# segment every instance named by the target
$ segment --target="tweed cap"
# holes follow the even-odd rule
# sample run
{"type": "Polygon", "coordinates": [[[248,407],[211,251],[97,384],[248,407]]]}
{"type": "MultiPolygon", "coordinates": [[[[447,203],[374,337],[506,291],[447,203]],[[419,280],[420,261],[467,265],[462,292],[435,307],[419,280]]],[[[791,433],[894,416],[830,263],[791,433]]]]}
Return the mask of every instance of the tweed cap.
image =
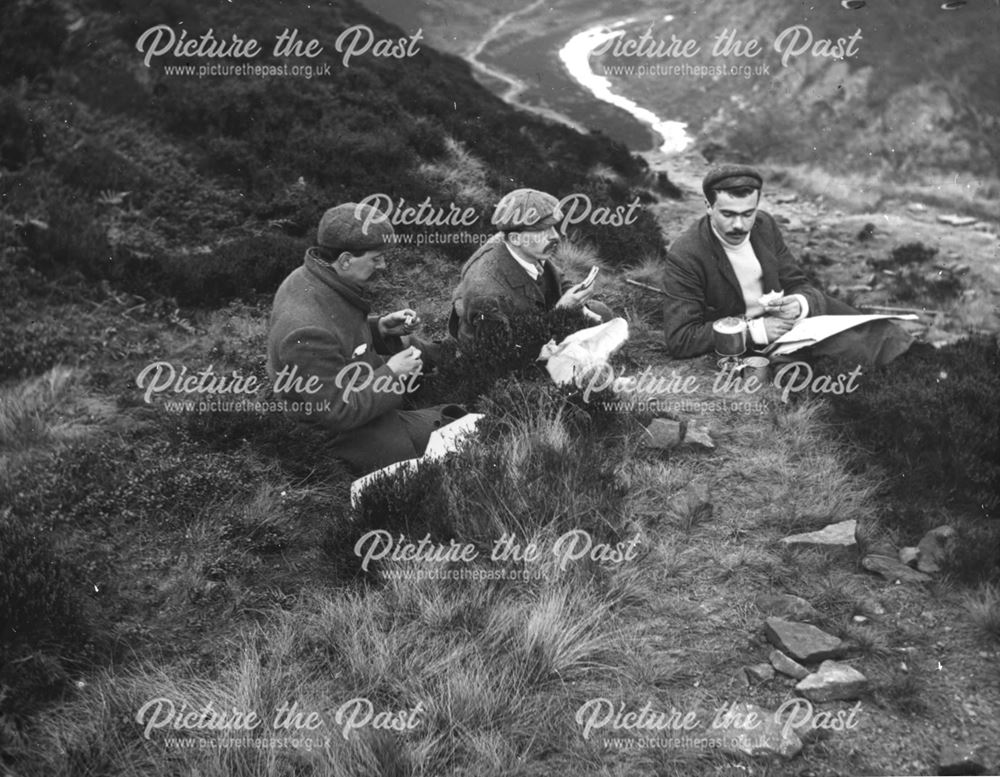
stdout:
{"type": "Polygon", "coordinates": [[[395,233],[387,214],[371,205],[355,203],[346,203],[328,209],[321,218],[317,232],[317,245],[337,252],[342,251],[357,252],[380,248],[386,245],[395,233]]]}
{"type": "Polygon", "coordinates": [[[705,176],[702,184],[703,192],[707,198],[710,191],[728,190],[745,187],[750,187],[758,190],[762,188],[762,176],[756,169],[745,165],[723,165],[712,168],[705,176]]]}
{"type": "Polygon", "coordinates": [[[563,217],[558,200],[552,195],[535,189],[521,188],[510,192],[499,201],[492,216],[492,224],[502,231],[521,231],[540,230],[558,224],[563,217]]]}

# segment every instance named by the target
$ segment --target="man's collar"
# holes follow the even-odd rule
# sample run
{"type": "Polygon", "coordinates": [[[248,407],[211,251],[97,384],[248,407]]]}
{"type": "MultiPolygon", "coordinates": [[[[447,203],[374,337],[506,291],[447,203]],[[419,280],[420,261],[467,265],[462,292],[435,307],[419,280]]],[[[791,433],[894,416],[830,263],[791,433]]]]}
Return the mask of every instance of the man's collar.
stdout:
{"type": "Polygon", "coordinates": [[[331,263],[323,259],[313,247],[306,250],[304,262],[304,267],[323,283],[343,296],[352,304],[360,309],[366,314],[370,311],[371,305],[366,297],[367,287],[343,278],[339,275],[331,263]]]}
{"type": "Polygon", "coordinates": [[[530,276],[533,281],[537,281],[542,274],[543,266],[524,257],[507,239],[505,235],[502,239],[505,246],[515,260],[525,271],[530,276]]]}

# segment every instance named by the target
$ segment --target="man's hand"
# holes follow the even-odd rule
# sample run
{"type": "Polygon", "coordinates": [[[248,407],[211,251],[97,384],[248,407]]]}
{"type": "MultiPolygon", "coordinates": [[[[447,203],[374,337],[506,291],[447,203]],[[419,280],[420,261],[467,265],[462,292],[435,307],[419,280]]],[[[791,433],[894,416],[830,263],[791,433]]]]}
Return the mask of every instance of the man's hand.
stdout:
{"type": "Polygon", "coordinates": [[[768,339],[768,343],[772,343],[782,335],[791,330],[794,325],[794,321],[770,316],[768,316],[763,319],[765,331],[768,339]]]}
{"type": "Polygon", "coordinates": [[[777,303],[766,307],[765,311],[768,316],[775,317],[780,319],[794,322],[801,314],[802,308],[799,300],[794,297],[785,297],[777,303]]]}
{"type": "Polygon", "coordinates": [[[405,377],[414,374],[419,374],[423,366],[420,350],[412,346],[395,354],[387,360],[387,365],[397,377],[405,377]]]}
{"type": "Polygon", "coordinates": [[[379,319],[378,324],[379,333],[383,336],[401,336],[409,334],[419,328],[421,321],[415,311],[411,309],[404,309],[386,315],[379,319]]]}
{"type": "Polygon", "coordinates": [[[568,308],[577,307],[583,304],[593,295],[595,287],[593,284],[585,286],[581,283],[574,286],[567,290],[555,304],[555,308],[568,308]]]}

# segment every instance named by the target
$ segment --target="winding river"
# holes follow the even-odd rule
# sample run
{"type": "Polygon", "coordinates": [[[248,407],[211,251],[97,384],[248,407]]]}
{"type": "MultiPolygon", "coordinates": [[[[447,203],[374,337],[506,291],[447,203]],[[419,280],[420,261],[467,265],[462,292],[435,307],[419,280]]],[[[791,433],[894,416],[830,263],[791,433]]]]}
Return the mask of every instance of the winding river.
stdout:
{"type": "MultiPolygon", "coordinates": [[[[629,18],[609,24],[600,24],[576,33],[562,45],[558,52],[559,59],[569,76],[596,99],[627,112],[662,138],[659,150],[665,153],[674,153],[684,150],[693,140],[686,130],[686,123],[662,119],[648,109],[628,98],[613,91],[610,79],[591,70],[590,59],[595,50],[617,37],[626,34],[626,27],[637,20],[629,18]]],[[[544,4],[545,0],[536,0],[526,7],[507,14],[497,20],[475,45],[464,52],[464,58],[481,74],[503,83],[505,87],[501,96],[509,103],[585,132],[589,129],[563,112],[524,101],[521,97],[527,88],[526,83],[516,75],[483,61],[482,54],[492,42],[498,38],[509,23],[518,18],[528,16],[544,4]]],[[[667,15],[663,20],[669,22],[674,17],[667,15]]]]}
{"type": "MultiPolygon", "coordinates": [[[[635,20],[627,19],[609,25],[597,25],[573,35],[559,51],[559,57],[572,78],[596,98],[626,111],[640,121],[650,126],[664,141],[658,149],[665,153],[674,153],[684,150],[693,140],[686,130],[686,123],[672,120],[665,120],[628,98],[615,93],[608,78],[592,71],[589,59],[595,50],[610,41],[625,34],[624,28],[635,20]]],[[[663,21],[670,21],[672,17],[666,16],[663,21]]]]}

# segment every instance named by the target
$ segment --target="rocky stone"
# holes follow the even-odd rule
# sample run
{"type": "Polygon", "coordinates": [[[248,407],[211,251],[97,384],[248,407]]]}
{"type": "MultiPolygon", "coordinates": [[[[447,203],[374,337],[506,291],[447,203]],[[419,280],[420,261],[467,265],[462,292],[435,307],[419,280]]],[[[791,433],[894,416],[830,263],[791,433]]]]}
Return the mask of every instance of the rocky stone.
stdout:
{"type": "Polygon", "coordinates": [[[928,575],[913,569],[888,556],[876,554],[872,554],[865,557],[861,563],[865,569],[880,575],[891,582],[929,582],[932,578],[928,575]]]}
{"type": "Polygon", "coordinates": [[[801,597],[788,594],[759,594],[755,601],[756,606],[760,612],[767,616],[810,622],[819,620],[820,614],[811,603],[801,597]]]}
{"type": "Polygon", "coordinates": [[[820,530],[811,532],[792,535],[781,539],[782,544],[792,547],[806,547],[817,548],[838,553],[851,553],[856,550],[857,544],[855,536],[858,521],[852,519],[829,525],[820,530]]]}
{"type": "Polygon", "coordinates": [[[686,445],[694,445],[709,449],[715,449],[715,444],[710,434],[708,427],[700,424],[693,423],[689,423],[683,440],[686,445]]]}
{"type": "Polygon", "coordinates": [[[710,730],[711,735],[718,738],[720,749],[732,754],[751,756],[762,756],[777,755],[787,759],[795,757],[802,749],[802,742],[791,726],[786,727],[783,722],[777,720],[774,713],[756,705],[745,703],[732,703],[726,705],[726,711],[719,713],[719,720],[724,724],[710,730]]]}
{"type": "Polygon", "coordinates": [[[658,449],[672,449],[681,443],[684,433],[681,422],[674,419],[654,418],[645,430],[646,435],[644,442],[647,447],[658,449]]]}
{"type": "Polygon", "coordinates": [[[770,654],[769,659],[771,664],[778,672],[798,680],[803,679],[810,674],[809,670],[802,666],[779,650],[775,649],[770,654]]]}
{"type": "Polygon", "coordinates": [[[950,214],[939,214],[937,217],[938,221],[953,226],[969,226],[977,223],[978,219],[971,217],[966,217],[950,214]]]}
{"type": "Polygon", "coordinates": [[[887,613],[884,607],[880,602],[872,599],[865,600],[864,606],[865,610],[875,616],[883,616],[887,613]]]}
{"type": "Polygon", "coordinates": [[[928,573],[939,572],[946,561],[956,541],[956,531],[952,526],[944,525],[931,530],[923,537],[918,545],[918,552],[917,567],[921,572],[928,573]]]}
{"type": "Polygon", "coordinates": [[[865,676],[848,664],[827,660],[822,663],[817,671],[800,681],[795,687],[796,692],[813,702],[826,702],[836,700],[853,700],[868,689],[868,682],[865,676]]]}
{"type": "Polygon", "coordinates": [[[775,670],[769,663],[762,663],[743,667],[749,680],[753,683],[758,683],[767,682],[774,679],[775,675],[775,670]]]}
{"type": "Polygon", "coordinates": [[[765,623],[765,633],[769,641],[776,647],[796,660],[804,662],[823,660],[841,655],[845,647],[840,639],[812,625],[790,621],[775,617],[769,617],[765,623]]]}
{"type": "Polygon", "coordinates": [[[938,775],[981,775],[986,774],[987,770],[977,748],[967,745],[945,745],[940,753],[938,775]]]}
{"type": "Polygon", "coordinates": [[[898,555],[900,562],[912,568],[916,568],[919,556],[919,549],[916,547],[905,547],[900,549],[898,555]]]}

